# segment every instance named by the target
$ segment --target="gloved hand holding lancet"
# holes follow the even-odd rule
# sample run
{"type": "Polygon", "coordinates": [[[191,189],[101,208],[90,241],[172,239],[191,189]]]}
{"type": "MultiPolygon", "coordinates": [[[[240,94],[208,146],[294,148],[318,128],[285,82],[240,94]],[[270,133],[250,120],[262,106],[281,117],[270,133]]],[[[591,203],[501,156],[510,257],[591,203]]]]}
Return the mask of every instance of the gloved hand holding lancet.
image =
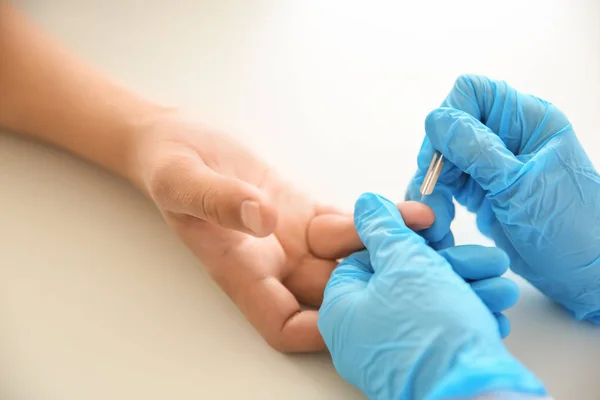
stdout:
{"type": "Polygon", "coordinates": [[[476,214],[478,229],[509,254],[512,268],[549,297],[569,309],[577,318],[600,322],[600,185],[600,177],[580,144],[568,119],[555,105],[536,97],[520,93],[505,83],[478,76],[463,76],[458,79],[453,89],[440,108],[430,113],[426,120],[426,137],[418,158],[419,169],[406,194],[409,199],[420,199],[419,189],[433,154],[436,150],[444,154],[445,164],[433,193],[424,199],[437,215],[434,225],[423,233],[433,246],[442,242],[446,247],[451,241],[450,224],[454,217],[453,198],[476,214]]]}

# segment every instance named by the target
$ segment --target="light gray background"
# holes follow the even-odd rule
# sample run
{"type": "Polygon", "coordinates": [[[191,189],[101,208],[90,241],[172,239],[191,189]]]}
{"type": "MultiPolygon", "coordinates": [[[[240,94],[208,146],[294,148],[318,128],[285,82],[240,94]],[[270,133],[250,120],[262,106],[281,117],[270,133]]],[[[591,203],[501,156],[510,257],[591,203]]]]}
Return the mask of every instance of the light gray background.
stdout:
{"type": "MultiPolygon", "coordinates": [[[[567,113],[594,161],[600,162],[600,23],[600,2],[593,0],[515,1],[374,1],[231,1],[41,0],[15,2],[72,50],[116,80],[149,97],[193,111],[198,117],[241,138],[314,196],[350,209],[361,191],[374,191],[399,201],[413,172],[427,112],[438,105],[460,73],[473,72],[504,79],[518,88],[553,101],[567,113]]],[[[198,262],[166,227],[151,203],[120,180],[62,152],[7,135],[0,135],[0,398],[10,400],[62,399],[359,399],[363,396],[339,378],[325,355],[284,356],[271,351],[203,271],[198,262]]],[[[522,301],[509,314],[514,326],[507,346],[543,379],[557,399],[593,399],[599,397],[600,328],[575,322],[521,281],[522,301]]],[[[459,243],[488,243],[475,231],[474,218],[461,211],[454,226],[459,243]]]]}

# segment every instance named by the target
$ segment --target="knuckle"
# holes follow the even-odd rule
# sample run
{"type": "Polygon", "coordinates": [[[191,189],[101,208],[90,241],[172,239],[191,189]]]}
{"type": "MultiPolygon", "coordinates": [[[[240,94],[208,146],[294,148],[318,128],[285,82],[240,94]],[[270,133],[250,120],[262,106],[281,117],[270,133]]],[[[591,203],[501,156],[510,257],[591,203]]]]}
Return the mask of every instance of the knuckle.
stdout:
{"type": "Polygon", "coordinates": [[[285,335],[281,332],[277,332],[265,338],[266,342],[271,348],[280,353],[285,354],[290,352],[289,345],[288,347],[285,339],[285,335]]]}
{"type": "MultiPolygon", "coordinates": [[[[220,223],[221,221],[217,205],[218,205],[219,192],[218,188],[213,186],[209,186],[199,194],[199,199],[196,201],[201,208],[202,213],[206,219],[215,222],[220,223]]],[[[185,199],[188,201],[193,201],[195,204],[196,200],[194,199],[185,199]]]]}
{"type": "Polygon", "coordinates": [[[275,350],[281,353],[291,353],[298,350],[298,344],[293,344],[298,341],[292,337],[293,333],[290,331],[289,326],[290,322],[296,318],[300,313],[302,312],[298,309],[286,318],[281,325],[276,328],[272,326],[273,329],[268,332],[264,337],[268,344],[275,350]]]}
{"type": "Polygon", "coordinates": [[[161,162],[151,170],[149,174],[148,181],[148,187],[151,197],[156,200],[160,200],[168,196],[172,188],[171,189],[170,181],[168,175],[170,175],[169,167],[166,163],[161,162]]]}
{"type": "Polygon", "coordinates": [[[455,86],[460,89],[468,93],[468,92],[473,92],[476,81],[478,78],[478,76],[471,74],[461,74],[455,81],[455,86]]]}
{"type": "Polygon", "coordinates": [[[147,179],[147,185],[150,196],[159,204],[167,206],[176,201],[181,195],[181,191],[178,184],[183,174],[181,173],[187,169],[187,160],[179,156],[175,157],[169,157],[163,158],[157,162],[150,172],[147,179]]]}

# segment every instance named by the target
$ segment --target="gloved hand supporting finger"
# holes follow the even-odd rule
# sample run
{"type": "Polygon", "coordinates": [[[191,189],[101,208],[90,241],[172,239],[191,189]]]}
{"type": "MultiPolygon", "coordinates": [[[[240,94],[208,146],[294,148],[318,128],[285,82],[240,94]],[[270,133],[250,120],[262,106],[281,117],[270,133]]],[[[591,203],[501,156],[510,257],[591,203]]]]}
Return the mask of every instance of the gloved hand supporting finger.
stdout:
{"type": "MultiPolygon", "coordinates": [[[[343,260],[333,272],[329,281],[325,289],[323,301],[319,312],[321,316],[319,319],[319,330],[322,332],[331,332],[333,327],[327,326],[334,318],[322,318],[323,315],[332,311],[334,305],[341,301],[350,301],[352,295],[358,293],[366,287],[373,273],[369,258],[369,254],[367,250],[362,250],[351,255],[343,260]]],[[[323,337],[326,341],[328,337],[323,337]]]]}
{"type": "Polygon", "coordinates": [[[476,245],[464,245],[447,248],[438,252],[449,262],[456,273],[468,282],[471,288],[494,315],[498,323],[500,334],[504,339],[510,332],[510,324],[507,318],[500,313],[512,307],[517,303],[520,293],[519,288],[512,280],[500,276],[509,269],[510,261],[508,255],[500,249],[495,247],[487,247],[476,245]]]}
{"type": "Polygon", "coordinates": [[[398,209],[392,202],[380,196],[370,193],[365,193],[356,201],[354,218],[357,231],[360,238],[369,252],[377,255],[379,262],[373,265],[374,273],[386,274],[386,269],[390,266],[407,264],[414,257],[424,257],[436,259],[442,259],[434,250],[425,245],[425,240],[406,226],[398,209]]]}

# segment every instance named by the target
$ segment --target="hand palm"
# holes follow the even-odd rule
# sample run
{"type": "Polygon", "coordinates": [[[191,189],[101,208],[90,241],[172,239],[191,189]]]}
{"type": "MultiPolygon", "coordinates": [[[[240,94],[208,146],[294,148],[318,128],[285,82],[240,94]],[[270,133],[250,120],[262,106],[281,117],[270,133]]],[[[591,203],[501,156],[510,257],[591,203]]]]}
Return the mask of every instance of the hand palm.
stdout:
{"type": "Polygon", "coordinates": [[[336,259],[323,259],[312,254],[307,244],[307,231],[309,223],[319,213],[319,208],[313,201],[280,180],[267,171],[259,171],[264,166],[256,164],[236,177],[259,187],[269,195],[279,212],[279,222],[274,234],[261,238],[229,229],[195,218],[183,224],[176,219],[169,220],[188,246],[198,255],[216,281],[237,305],[256,328],[275,349],[290,351],[300,348],[317,349],[322,348],[320,336],[316,328],[317,312],[310,310],[301,311],[299,302],[313,306],[320,305],[324,288],[331,272],[337,264],[336,259]],[[261,183],[252,178],[266,174],[267,178],[261,183]]]}
{"type": "MultiPolygon", "coordinates": [[[[152,147],[148,177],[148,190],[167,220],[190,249],[196,254],[219,284],[271,346],[281,351],[312,351],[326,348],[317,329],[318,312],[314,310],[302,310],[300,304],[317,307],[321,304],[324,288],[338,260],[363,247],[354,228],[352,217],[341,213],[330,207],[323,207],[284,181],[266,164],[234,140],[225,135],[212,132],[197,125],[170,120],[152,129],[152,147]],[[267,223],[273,228],[260,235],[245,233],[243,228],[231,229],[230,215],[239,213],[239,204],[231,200],[241,192],[259,199],[267,210],[267,223]]],[[[430,225],[434,216],[427,207],[414,203],[404,203],[400,207],[408,225],[414,227],[430,225]]]]}

